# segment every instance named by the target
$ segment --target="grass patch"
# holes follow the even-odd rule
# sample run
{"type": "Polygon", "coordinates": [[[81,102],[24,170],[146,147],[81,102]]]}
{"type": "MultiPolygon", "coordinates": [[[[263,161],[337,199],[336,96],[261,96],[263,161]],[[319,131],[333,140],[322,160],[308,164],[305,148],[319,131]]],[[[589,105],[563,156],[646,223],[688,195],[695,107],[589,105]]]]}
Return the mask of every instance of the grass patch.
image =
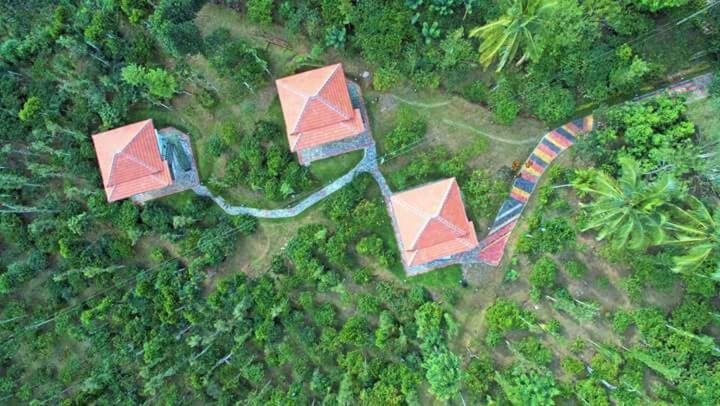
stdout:
{"type": "Polygon", "coordinates": [[[717,103],[717,102],[710,99],[703,99],[688,105],[687,115],[697,126],[702,137],[707,140],[711,140],[720,136],[720,108],[712,104],[717,103]]]}
{"type": "Polygon", "coordinates": [[[363,154],[363,150],[357,150],[337,156],[313,162],[309,168],[311,174],[323,184],[329,183],[343,175],[355,167],[362,158],[363,154]]]}

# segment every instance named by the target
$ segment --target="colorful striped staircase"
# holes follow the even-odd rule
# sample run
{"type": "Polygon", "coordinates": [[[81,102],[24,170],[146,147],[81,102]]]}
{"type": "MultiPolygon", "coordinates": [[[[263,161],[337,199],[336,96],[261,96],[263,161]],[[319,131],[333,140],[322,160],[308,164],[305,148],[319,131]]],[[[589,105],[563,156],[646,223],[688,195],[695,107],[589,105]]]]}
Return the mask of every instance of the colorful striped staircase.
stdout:
{"type": "Polygon", "coordinates": [[[503,203],[487,237],[480,243],[479,260],[491,265],[498,265],[503,257],[506,244],[522,212],[542,175],[552,161],[561,153],[575,143],[577,137],[582,134],[591,131],[593,127],[593,117],[592,115],[570,122],[552,131],[544,136],[528,158],[514,182],[508,199],[503,203]]]}

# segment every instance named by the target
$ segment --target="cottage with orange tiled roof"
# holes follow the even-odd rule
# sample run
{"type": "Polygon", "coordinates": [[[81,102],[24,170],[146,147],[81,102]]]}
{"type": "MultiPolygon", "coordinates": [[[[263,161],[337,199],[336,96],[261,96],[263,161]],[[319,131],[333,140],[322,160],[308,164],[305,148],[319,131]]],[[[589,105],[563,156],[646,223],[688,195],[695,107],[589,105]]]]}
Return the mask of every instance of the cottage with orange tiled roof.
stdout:
{"type": "Polygon", "coordinates": [[[473,223],[468,220],[458,184],[454,178],[442,180],[392,195],[389,200],[389,208],[401,253],[402,261],[407,273],[412,275],[430,270],[448,264],[441,261],[477,248],[478,242],[473,223]]]}
{"type": "Polygon", "coordinates": [[[141,202],[187,189],[199,183],[189,139],[186,135],[171,127],[161,130],[162,134],[156,131],[152,120],[149,119],[100,133],[92,136],[103,182],[103,186],[109,202],[130,198],[137,202],[141,202]]]}
{"type": "Polygon", "coordinates": [[[285,123],[290,150],[297,153],[301,164],[306,165],[315,160],[322,159],[354,150],[363,148],[372,141],[367,132],[367,121],[361,99],[360,89],[354,82],[347,81],[341,64],[335,64],[279,79],[276,83],[285,123]]]}

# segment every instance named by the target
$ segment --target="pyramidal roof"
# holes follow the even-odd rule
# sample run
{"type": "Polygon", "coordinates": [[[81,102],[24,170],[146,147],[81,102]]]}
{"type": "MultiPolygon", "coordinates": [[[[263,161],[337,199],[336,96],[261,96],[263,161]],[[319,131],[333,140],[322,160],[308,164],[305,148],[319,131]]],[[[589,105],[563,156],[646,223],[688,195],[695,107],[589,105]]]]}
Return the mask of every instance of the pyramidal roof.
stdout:
{"type": "Polygon", "coordinates": [[[403,258],[408,265],[417,265],[454,254],[475,248],[478,244],[473,225],[467,218],[459,187],[454,177],[432,183],[410,190],[392,195],[390,199],[395,224],[402,248],[403,258]]]}
{"type": "Polygon", "coordinates": [[[301,149],[315,146],[353,136],[365,131],[359,110],[353,108],[347,86],[345,75],[341,64],[335,64],[283,78],[276,81],[291,150],[301,149]]]}
{"type": "Polygon", "coordinates": [[[109,201],[119,200],[140,193],[165,187],[173,183],[167,162],[162,160],[159,149],[152,120],[146,120],[93,135],[92,137],[96,152],[105,190],[109,201]]]}

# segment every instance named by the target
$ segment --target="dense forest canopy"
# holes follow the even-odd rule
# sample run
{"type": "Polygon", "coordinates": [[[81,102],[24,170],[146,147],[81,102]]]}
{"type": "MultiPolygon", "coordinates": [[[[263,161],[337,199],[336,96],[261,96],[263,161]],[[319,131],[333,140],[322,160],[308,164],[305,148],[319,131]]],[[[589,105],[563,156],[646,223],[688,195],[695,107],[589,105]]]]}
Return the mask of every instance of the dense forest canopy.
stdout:
{"type": "Polygon", "coordinates": [[[710,84],[708,100],[690,103],[690,96],[659,97],[632,102],[633,97],[682,79],[717,70],[720,54],[720,3],[700,0],[44,0],[0,1],[0,400],[4,404],[374,404],[671,404],[710,405],[720,403],[720,207],[720,79],[710,84]],[[289,150],[274,81],[282,76],[339,61],[363,87],[386,178],[400,191],[447,176],[458,179],[468,212],[482,235],[502,203],[518,170],[511,161],[525,158],[542,130],[594,111],[598,126],[573,149],[570,158],[550,168],[501,267],[440,269],[412,280],[403,274],[395,236],[380,193],[369,175],[359,176],[307,214],[282,222],[227,214],[214,203],[189,191],[136,206],[129,200],[107,203],[90,135],[149,117],[190,134],[204,184],[233,201],[265,207],[285,207],[327,183],[358,155],[302,167],[289,150]],[[477,128],[458,124],[453,115],[483,117],[477,128]],[[401,101],[410,94],[429,98],[407,103],[401,101]],[[500,130],[517,137],[509,140],[494,134],[500,130]],[[470,127],[470,141],[457,135],[470,127]]]}

